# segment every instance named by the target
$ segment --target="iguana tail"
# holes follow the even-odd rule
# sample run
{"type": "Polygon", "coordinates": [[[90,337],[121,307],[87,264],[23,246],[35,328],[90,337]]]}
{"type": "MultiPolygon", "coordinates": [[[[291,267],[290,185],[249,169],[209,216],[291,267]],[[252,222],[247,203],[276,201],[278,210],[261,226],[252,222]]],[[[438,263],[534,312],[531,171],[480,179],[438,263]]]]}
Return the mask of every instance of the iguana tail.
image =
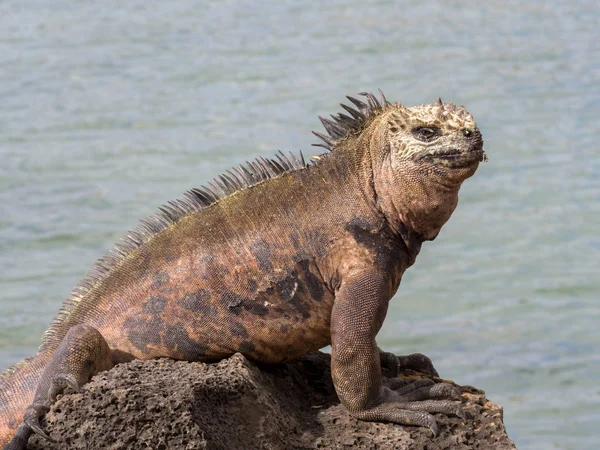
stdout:
{"type": "Polygon", "coordinates": [[[2,449],[8,444],[15,434],[22,422],[26,408],[32,403],[38,383],[48,359],[46,355],[39,353],[34,356],[17,363],[0,374],[0,449],[2,449]]]}

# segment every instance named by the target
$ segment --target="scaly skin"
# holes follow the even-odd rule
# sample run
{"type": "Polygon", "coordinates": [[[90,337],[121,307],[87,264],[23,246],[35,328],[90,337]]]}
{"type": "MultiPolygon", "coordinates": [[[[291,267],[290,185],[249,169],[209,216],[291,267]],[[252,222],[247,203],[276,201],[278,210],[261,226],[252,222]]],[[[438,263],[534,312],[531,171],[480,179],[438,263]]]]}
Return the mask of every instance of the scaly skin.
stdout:
{"type": "MultiPolygon", "coordinates": [[[[343,107],[353,116],[339,115],[334,121],[322,120],[330,136],[319,135],[331,152],[318,157],[308,166],[298,160],[281,158],[277,162],[259,161],[224,177],[209,189],[192,191],[130,233],[123,246],[97,263],[90,276],[75,289],[44,336],[38,354],[3,373],[0,383],[0,444],[11,450],[24,448],[31,432],[43,434],[38,421],[66,385],[78,389],[98,372],[124,361],[164,357],[192,361],[215,361],[239,352],[256,361],[276,364],[332,344],[332,378],[341,401],[352,415],[361,419],[427,426],[436,433],[437,426],[430,412],[463,415],[454,390],[447,385],[422,382],[406,387],[382,381],[380,355],[375,339],[404,271],[413,264],[423,241],[434,239],[457,205],[459,185],[473,174],[484,157],[481,135],[470,115],[462,108],[440,103],[406,108],[365,93],[368,104],[349,98],[358,108],[343,107]]],[[[394,372],[400,363],[438,375],[428,358],[418,354],[398,359],[381,352],[383,360],[394,372]]]]}

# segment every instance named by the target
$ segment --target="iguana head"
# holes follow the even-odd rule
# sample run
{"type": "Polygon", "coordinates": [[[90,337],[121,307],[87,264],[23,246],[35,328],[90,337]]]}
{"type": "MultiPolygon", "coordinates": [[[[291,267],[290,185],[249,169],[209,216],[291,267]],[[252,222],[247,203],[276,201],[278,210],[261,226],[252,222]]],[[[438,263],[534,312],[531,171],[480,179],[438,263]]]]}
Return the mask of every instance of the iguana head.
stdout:
{"type": "Polygon", "coordinates": [[[479,163],[485,159],[482,136],[471,115],[462,106],[458,108],[453,103],[445,104],[439,99],[435,104],[407,107],[397,104],[390,106],[389,111],[383,111],[380,118],[374,118],[375,126],[374,134],[389,144],[389,156],[392,166],[406,172],[408,167],[428,172],[430,177],[437,175],[444,184],[452,180],[461,181],[473,174],[479,163]]]}
{"type": "Polygon", "coordinates": [[[480,162],[486,160],[481,133],[471,115],[462,107],[457,107],[451,103],[445,104],[440,100],[433,104],[408,107],[388,102],[381,93],[381,101],[371,94],[363,93],[366,98],[366,103],[351,97],[347,97],[357,108],[341,105],[350,115],[339,114],[329,119],[320,118],[330,136],[314,133],[325,142],[320,145],[334,152],[364,152],[364,167],[367,173],[368,182],[372,184],[379,209],[386,215],[393,227],[411,229],[426,239],[434,239],[455,208],[458,200],[458,190],[463,181],[474,174],[480,162]]]}

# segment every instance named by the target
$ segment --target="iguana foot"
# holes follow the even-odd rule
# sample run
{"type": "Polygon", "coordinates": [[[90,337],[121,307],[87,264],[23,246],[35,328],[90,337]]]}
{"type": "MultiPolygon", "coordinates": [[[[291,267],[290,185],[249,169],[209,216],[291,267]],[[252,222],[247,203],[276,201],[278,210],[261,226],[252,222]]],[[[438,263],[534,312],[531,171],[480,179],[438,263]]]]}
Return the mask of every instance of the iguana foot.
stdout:
{"type": "Polygon", "coordinates": [[[27,427],[34,433],[51,442],[55,442],[52,438],[41,429],[40,422],[40,418],[44,416],[50,409],[49,405],[33,404],[26,409],[23,421],[23,426],[27,427]]]}
{"type": "Polygon", "coordinates": [[[386,352],[378,348],[382,367],[386,370],[386,376],[391,377],[396,377],[401,369],[399,368],[414,370],[425,374],[431,377],[440,377],[437,371],[434,367],[430,358],[420,353],[416,353],[402,356],[398,356],[393,353],[387,352],[386,352]]]}
{"type": "Polygon", "coordinates": [[[414,425],[428,427],[433,433],[434,437],[438,435],[439,431],[436,421],[430,413],[441,413],[449,415],[455,415],[466,420],[466,417],[461,404],[456,402],[461,399],[460,392],[450,384],[442,383],[435,383],[431,380],[423,379],[410,384],[401,386],[396,389],[389,388],[395,383],[388,383],[380,389],[380,395],[375,406],[352,413],[358,419],[370,421],[384,421],[407,425],[414,425]],[[452,400],[443,400],[438,398],[446,398],[452,400]]]}
{"type": "Polygon", "coordinates": [[[102,336],[95,328],[85,325],[78,325],[69,330],[44,370],[37,387],[33,402],[26,410],[23,420],[11,442],[6,446],[4,450],[19,450],[24,449],[30,436],[34,433],[50,441],[55,442],[40,426],[40,419],[47,413],[59,394],[63,393],[67,386],[78,393],[82,385],[88,382],[92,376],[101,371],[110,369],[112,365],[111,352],[106,342],[102,336]]]}
{"type": "Polygon", "coordinates": [[[23,424],[27,426],[36,434],[54,443],[55,441],[42,430],[40,424],[40,419],[47,413],[59,394],[63,393],[67,386],[76,392],[80,392],[81,389],[75,377],[66,373],[57,373],[52,379],[49,391],[48,392],[46,401],[43,403],[35,402],[26,409],[23,421],[23,424]]]}
{"type": "Polygon", "coordinates": [[[432,377],[440,377],[437,371],[434,367],[432,362],[430,358],[420,353],[415,353],[409,355],[401,356],[397,356],[400,367],[404,369],[409,369],[417,371],[428,375],[432,377]]]}

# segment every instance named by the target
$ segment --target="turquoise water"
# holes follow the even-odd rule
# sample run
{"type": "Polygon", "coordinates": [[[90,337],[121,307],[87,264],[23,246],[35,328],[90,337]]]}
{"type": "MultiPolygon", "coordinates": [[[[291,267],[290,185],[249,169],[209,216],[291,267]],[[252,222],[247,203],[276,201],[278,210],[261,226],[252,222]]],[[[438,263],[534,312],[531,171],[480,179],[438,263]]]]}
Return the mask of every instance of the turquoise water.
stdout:
{"type": "Polygon", "coordinates": [[[381,88],[389,99],[411,105],[442,99],[466,105],[479,123],[490,160],[463,186],[459,208],[435,242],[426,244],[415,266],[408,271],[379,337],[380,346],[399,353],[421,351],[431,356],[442,376],[485,389],[491,399],[504,405],[506,427],[520,449],[598,449],[600,412],[600,276],[600,88],[600,8],[596,2],[485,2],[463,1],[433,2],[333,1],[317,4],[294,2],[116,2],[16,1],[0,2],[0,370],[35,352],[42,332],[79,278],[128,229],[158,206],[237,163],[281,149],[311,152],[312,130],[320,128],[316,115],[337,112],[344,95],[381,88]]]}

